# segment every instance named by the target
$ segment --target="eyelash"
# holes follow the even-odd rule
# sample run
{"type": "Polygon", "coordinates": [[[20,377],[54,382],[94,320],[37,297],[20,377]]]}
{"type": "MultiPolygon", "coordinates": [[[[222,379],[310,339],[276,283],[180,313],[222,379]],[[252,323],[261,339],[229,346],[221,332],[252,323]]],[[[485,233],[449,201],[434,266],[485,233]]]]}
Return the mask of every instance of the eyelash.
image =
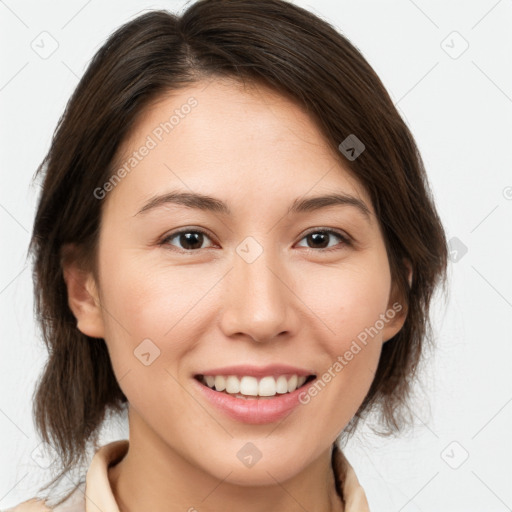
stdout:
{"type": "MultiPolygon", "coordinates": [[[[340,250],[346,246],[351,246],[352,243],[349,237],[335,230],[326,228],[316,228],[307,232],[301,239],[301,241],[308,236],[315,233],[330,234],[337,236],[341,241],[342,247],[335,246],[330,248],[323,248],[317,249],[305,247],[304,249],[309,252],[322,253],[340,250]]],[[[184,233],[200,233],[211,239],[211,238],[207,232],[198,228],[184,228],[165,236],[157,245],[170,247],[171,249],[181,253],[193,253],[199,251],[200,249],[189,250],[176,248],[169,243],[170,240],[184,233]]]]}

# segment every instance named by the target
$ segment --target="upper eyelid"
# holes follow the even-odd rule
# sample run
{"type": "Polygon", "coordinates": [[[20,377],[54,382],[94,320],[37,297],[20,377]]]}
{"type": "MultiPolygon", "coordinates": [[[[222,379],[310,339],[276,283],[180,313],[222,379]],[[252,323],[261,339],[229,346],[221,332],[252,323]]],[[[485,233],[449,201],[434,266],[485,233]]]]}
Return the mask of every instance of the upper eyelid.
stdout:
{"type": "Polygon", "coordinates": [[[320,232],[324,232],[333,233],[339,236],[349,239],[351,239],[351,236],[347,233],[342,230],[333,228],[323,227],[319,227],[315,228],[312,228],[308,230],[303,234],[301,239],[308,235],[312,233],[320,232]]]}

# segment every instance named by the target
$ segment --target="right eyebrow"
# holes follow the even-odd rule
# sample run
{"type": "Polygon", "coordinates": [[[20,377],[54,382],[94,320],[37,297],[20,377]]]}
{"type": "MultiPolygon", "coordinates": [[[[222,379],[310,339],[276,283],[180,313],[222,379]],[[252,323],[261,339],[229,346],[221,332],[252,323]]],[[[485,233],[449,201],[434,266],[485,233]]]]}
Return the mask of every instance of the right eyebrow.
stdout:
{"type": "Polygon", "coordinates": [[[169,204],[176,204],[192,208],[219,213],[226,215],[231,215],[231,212],[226,203],[221,200],[204,194],[187,192],[172,191],[168,193],[151,198],[137,213],[136,215],[141,214],[153,209],[169,204]]]}

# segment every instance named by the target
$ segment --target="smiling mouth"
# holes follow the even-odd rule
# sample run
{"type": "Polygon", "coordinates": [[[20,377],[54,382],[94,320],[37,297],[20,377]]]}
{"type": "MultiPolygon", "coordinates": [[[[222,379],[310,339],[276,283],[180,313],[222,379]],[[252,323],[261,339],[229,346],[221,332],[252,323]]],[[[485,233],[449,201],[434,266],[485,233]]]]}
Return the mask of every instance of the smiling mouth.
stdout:
{"type": "Polygon", "coordinates": [[[277,396],[291,393],[303,387],[316,378],[316,375],[302,376],[295,374],[272,376],[265,376],[260,378],[252,376],[218,375],[205,375],[199,374],[194,377],[203,385],[215,391],[238,398],[247,399],[273,398],[277,396]]]}

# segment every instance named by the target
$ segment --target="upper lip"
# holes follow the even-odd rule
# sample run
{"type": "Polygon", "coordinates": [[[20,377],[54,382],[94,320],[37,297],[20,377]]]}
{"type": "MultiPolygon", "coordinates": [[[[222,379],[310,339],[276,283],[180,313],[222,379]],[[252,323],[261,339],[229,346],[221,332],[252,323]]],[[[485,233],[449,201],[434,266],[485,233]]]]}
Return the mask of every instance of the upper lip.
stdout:
{"type": "Polygon", "coordinates": [[[227,366],[204,370],[196,375],[211,376],[227,376],[231,375],[240,376],[252,376],[257,377],[287,375],[291,375],[306,376],[315,375],[315,372],[311,370],[303,368],[280,364],[273,364],[264,366],[245,365],[227,366]]]}

